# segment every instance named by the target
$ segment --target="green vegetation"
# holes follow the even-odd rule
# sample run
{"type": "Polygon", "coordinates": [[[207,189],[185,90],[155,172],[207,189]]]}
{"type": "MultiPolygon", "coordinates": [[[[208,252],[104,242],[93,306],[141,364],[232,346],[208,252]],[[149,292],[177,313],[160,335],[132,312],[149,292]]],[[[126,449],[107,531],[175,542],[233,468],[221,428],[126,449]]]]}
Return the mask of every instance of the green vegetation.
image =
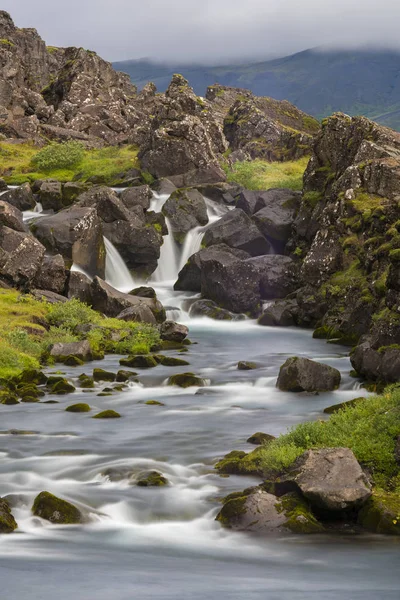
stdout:
{"type": "Polygon", "coordinates": [[[83,149],[81,145],[73,141],[66,144],[51,144],[39,151],[33,144],[29,142],[15,145],[5,141],[0,143],[0,175],[9,185],[17,185],[27,182],[32,182],[38,179],[54,178],[59,181],[64,182],[75,180],[85,181],[93,177],[100,178],[102,182],[111,184],[119,181],[122,174],[130,169],[139,167],[137,156],[139,151],[136,147],[128,145],[120,147],[111,147],[89,150],[83,149]],[[64,161],[77,160],[81,156],[79,162],[67,165],[64,161]]]}
{"type": "Polygon", "coordinates": [[[261,160],[256,160],[249,162],[237,162],[232,167],[224,166],[228,181],[231,183],[236,183],[243,186],[247,189],[256,190],[264,190],[272,188],[288,188],[294,190],[301,190],[303,183],[303,176],[308,163],[308,158],[304,157],[296,161],[280,162],[271,163],[261,160]]]}
{"type": "Polygon", "coordinates": [[[3,38],[1,39],[0,40],[0,45],[12,47],[14,47],[15,44],[11,41],[7,39],[3,38]]]}
{"type": "Polygon", "coordinates": [[[298,425],[285,434],[261,448],[259,457],[264,475],[275,476],[288,467],[306,450],[329,447],[350,447],[359,461],[371,474],[375,485],[388,491],[400,492],[400,469],[395,459],[395,442],[400,433],[400,386],[391,386],[381,395],[360,400],[352,405],[347,404],[332,415],[328,421],[309,422],[298,425]]]}

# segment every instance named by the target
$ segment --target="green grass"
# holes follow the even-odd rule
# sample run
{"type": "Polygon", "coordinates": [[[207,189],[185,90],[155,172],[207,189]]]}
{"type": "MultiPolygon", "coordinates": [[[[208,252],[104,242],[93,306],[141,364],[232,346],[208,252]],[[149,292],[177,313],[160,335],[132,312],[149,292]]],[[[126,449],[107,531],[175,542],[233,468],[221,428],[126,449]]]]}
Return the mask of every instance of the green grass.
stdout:
{"type": "Polygon", "coordinates": [[[237,162],[231,167],[225,167],[228,182],[240,184],[247,189],[254,190],[266,190],[272,188],[287,188],[298,191],[302,189],[303,183],[303,176],[308,163],[309,158],[305,157],[297,161],[279,162],[270,163],[262,160],[256,160],[247,162],[237,162]]]}
{"type": "MultiPolygon", "coordinates": [[[[138,151],[136,147],[128,145],[120,147],[111,147],[83,151],[82,159],[72,167],[64,168],[53,167],[44,169],[34,166],[37,161],[37,155],[45,150],[40,151],[32,143],[25,143],[16,145],[5,142],[0,142],[0,175],[9,185],[19,185],[26,182],[32,182],[39,179],[53,178],[59,181],[64,182],[75,180],[85,181],[94,176],[101,176],[105,182],[113,183],[119,180],[121,174],[132,168],[138,168],[139,164],[137,159],[138,151]]],[[[52,144],[44,149],[49,152],[48,148],[55,148],[66,145],[52,144]]]]}
{"type": "Polygon", "coordinates": [[[395,446],[397,437],[400,433],[400,387],[391,386],[381,395],[367,398],[352,406],[346,406],[330,417],[329,421],[308,422],[298,425],[263,448],[259,457],[264,473],[276,475],[289,466],[306,450],[329,447],[347,447],[352,449],[357,459],[372,475],[375,485],[390,491],[400,491],[400,469],[395,460],[395,446]]]}

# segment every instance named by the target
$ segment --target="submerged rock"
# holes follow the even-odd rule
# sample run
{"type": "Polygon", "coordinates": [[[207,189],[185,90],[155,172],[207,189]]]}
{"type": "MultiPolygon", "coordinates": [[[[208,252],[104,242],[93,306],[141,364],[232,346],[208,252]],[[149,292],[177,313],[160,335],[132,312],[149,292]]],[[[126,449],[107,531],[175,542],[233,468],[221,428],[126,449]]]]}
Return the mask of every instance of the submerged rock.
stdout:
{"type": "Polygon", "coordinates": [[[86,413],[91,411],[91,409],[89,405],[84,403],[79,403],[70,406],[65,409],[67,412],[78,413],[86,413]]]}
{"type": "Polygon", "coordinates": [[[138,368],[152,368],[156,367],[158,363],[155,358],[151,355],[139,355],[135,356],[131,356],[126,359],[120,359],[120,365],[123,366],[138,368]]]}
{"type": "Polygon", "coordinates": [[[238,364],[238,370],[244,370],[242,371],[253,370],[259,368],[259,365],[255,364],[257,363],[246,361],[240,361],[238,364]]]}
{"type": "Polygon", "coordinates": [[[291,357],[281,366],[279,376],[277,382],[277,386],[281,391],[300,392],[318,392],[335,390],[339,387],[341,379],[340,372],[336,369],[327,365],[304,358],[295,357],[291,357]]]}
{"type": "Polygon", "coordinates": [[[155,360],[160,364],[164,366],[174,367],[177,366],[187,366],[190,364],[188,361],[181,359],[173,357],[160,355],[154,355],[155,360]]]}
{"type": "Polygon", "coordinates": [[[202,387],[205,386],[205,381],[201,378],[192,373],[184,373],[182,374],[177,374],[170,377],[169,376],[168,383],[169,386],[177,386],[182,388],[186,388],[194,386],[198,386],[202,387]]]}
{"type": "Polygon", "coordinates": [[[137,478],[136,485],[140,487],[161,487],[169,484],[168,480],[160,473],[156,471],[150,471],[148,472],[143,472],[139,474],[137,478]]]}
{"type": "Polygon", "coordinates": [[[232,321],[240,321],[246,318],[244,314],[237,314],[223,308],[219,307],[216,303],[211,300],[202,299],[194,302],[190,307],[189,311],[189,315],[191,318],[201,316],[210,318],[215,320],[232,321]]]}
{"type": "Polygon", "coordinates": [[[106,371],[102,369],[98,368],[97,368],[93,370],[93,377],[94,381],[105,381],[114,382],[116,379],[116,374],[112,372],[106,371]]]}
{"type": "Polygon", "coordinates": [[[93,417],[95,419],[110,419],[121,418],[121,415],[117,412],[113,410],[106,410],[101,412],[93,417]]]}
{"type": "Polygon", "coordinates": [[[35,499],[32,509],[33,514],[55,524],[77,524],[82,522],[83,518],[81,512],[72,504],[51,494],[51,493],[44,491],[39,494],[35,499]]]}

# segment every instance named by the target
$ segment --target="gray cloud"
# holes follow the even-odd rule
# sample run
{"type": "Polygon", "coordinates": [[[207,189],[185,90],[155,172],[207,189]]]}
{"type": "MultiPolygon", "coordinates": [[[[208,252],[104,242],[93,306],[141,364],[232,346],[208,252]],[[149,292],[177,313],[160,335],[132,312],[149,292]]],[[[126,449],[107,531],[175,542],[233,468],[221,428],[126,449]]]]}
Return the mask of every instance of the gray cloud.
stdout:
{"type": "Polygon", "coordinates": [[[328,44],[337,47],[354,47],[365,45],[400,48],[398,25],[400,21],[400,3],[396,0],[287,0],[72,0],[63,3],[51,0],[2,0],[1,8],[10,12],[18,27],[35,27],[48,44],[63,46],[82,46],[95,50],[107,60],[120,60],[145,57],[182,62],[196,61],[223,62],[284,55],[307,48],[328,44]]]}

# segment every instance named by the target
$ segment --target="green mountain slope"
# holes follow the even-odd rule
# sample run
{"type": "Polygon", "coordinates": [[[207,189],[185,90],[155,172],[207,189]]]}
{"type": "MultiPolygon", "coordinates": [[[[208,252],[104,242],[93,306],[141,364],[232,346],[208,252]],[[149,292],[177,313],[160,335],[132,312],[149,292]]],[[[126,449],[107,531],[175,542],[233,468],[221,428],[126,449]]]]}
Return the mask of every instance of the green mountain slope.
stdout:
{"type": "Polygon", "coordinates": [[[273,97],[277,99],[287,99],[306,112],[320,118],[328,115],[335,111],[342,111],[351,115],[362,114],[374,119],[383,124],[400,130],[400,51],[357,50],[353,51],[324,51],[317,49],[301,52],[281,59],[244,65],[231,65],[216,67],[196,65],[163,65],[144,60],[136,61],[128,61],[113,63],[116,69],[129,73],[133,82],[140,87],[152,80],[160,91],[165,91],[174,72],[181,72],[190,82],[197,94],[204,95],[206,87],[215,83],[231,86],[247,88],[257,95],[273,97]]]}

